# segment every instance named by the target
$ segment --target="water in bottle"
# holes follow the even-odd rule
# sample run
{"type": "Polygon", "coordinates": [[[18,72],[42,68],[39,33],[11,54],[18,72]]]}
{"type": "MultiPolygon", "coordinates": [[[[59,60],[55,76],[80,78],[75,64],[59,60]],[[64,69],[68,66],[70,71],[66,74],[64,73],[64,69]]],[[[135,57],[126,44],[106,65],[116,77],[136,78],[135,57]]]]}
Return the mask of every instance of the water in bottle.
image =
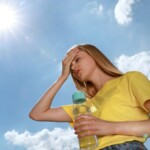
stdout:
{"type": "MultiPolygon", "coordinates": [[[[75,118],[82,114],[91,114],[90,107],[90,106],[85,105],[84,101],[85,102],[86,101],[85,94],[82,92],[79,91],[75,92],[72,96],[73,102],[74,104],[73,111],[75,118]]],[[[94,150],[94,149],[97,145],[97,137],[94,135],[95,136],[91,135],[93,136],[88,136],[81,138],[79,138],[79,140],[80,150],[94,150]]],[[[82,131],[85,132],[87,131],[82,131]]]]}

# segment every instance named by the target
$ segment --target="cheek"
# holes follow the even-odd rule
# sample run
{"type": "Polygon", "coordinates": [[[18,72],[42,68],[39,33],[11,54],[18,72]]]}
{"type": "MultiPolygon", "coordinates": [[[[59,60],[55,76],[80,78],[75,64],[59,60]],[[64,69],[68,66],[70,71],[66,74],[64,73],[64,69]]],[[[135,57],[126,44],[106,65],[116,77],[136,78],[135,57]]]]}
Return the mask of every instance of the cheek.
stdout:
{"type": "Polygon", "coordinates": [[[91,74],[93,70],[94,71],[96,67],[97,69],[97,64],[92,60],[93,61],[88,61],[86,66],[86,70],[91,72],[91,74]]]}

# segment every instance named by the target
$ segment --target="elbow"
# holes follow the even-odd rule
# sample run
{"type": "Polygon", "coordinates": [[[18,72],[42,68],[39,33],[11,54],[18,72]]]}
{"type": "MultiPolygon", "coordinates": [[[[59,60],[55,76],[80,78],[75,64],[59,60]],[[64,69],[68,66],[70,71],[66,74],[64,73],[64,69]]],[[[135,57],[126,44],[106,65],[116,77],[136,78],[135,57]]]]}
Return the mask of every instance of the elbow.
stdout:
{"type": "Polygon", "coordinates": [[[29,113],[29,118],[36,121],[40,121],[39,117],[37,116],[39,115],[32,112],[29,113]]]}

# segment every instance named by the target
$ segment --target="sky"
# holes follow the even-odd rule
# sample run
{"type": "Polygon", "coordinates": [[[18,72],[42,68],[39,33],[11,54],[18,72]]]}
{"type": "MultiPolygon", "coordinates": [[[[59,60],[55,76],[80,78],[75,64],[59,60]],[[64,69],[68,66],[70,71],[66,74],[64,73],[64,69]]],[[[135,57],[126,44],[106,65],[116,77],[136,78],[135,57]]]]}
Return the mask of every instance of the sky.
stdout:
{"type": "MultiPolygon", "coordinates": [[[[5,150],[78,150],[77,139],[72,128],[67,123],[45,122],[39,122],[31,120],[28,115],[34,105],[44,93],[57,79],[61,73],[61,62],[69,48],[76,44],[90,43],[96,46],[123,72],[135,70],[141,72],[150,79],[150,29],[149,31],[150,21],[149,17],[150,11],[150,1],[134,0],[79,0],[65,0],[61,1],[51,0],[0,0],[0,118],[1,122],[0,137],[0,149],[5,150]],[[9,18],[2,8],[11,8],[11,18],[9,18]]],[[[72,103],[71,95],[76,90],[70,76],[55,97],[51,107],[57,107],[63,105],[72,103]]],[[[145,145],[150,150],[150,140],[148,139],[145,145]]]]}

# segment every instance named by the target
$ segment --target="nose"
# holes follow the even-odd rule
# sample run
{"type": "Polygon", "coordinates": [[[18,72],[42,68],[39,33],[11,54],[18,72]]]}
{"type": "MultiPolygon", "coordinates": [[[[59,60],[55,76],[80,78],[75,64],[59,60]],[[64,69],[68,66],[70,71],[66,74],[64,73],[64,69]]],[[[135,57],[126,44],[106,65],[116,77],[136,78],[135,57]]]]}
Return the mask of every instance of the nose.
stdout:
{"type": "Polygon", "coordinates": [[[77,69],[77,64],[73,63],[71,65],[71,69],[74,73],[77,69]]]}

